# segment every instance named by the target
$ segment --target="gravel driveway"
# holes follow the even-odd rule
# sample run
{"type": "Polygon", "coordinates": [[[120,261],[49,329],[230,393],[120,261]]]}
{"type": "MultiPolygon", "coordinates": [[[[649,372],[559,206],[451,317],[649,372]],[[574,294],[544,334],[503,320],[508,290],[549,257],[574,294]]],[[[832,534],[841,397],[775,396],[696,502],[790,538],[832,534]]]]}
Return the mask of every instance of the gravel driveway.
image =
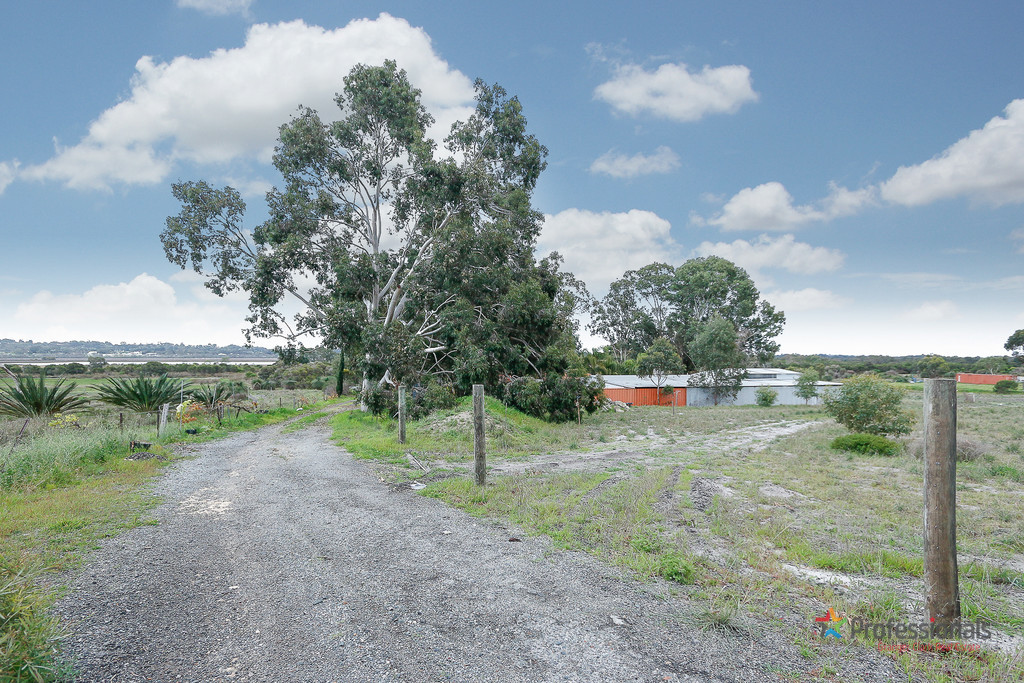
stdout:
{"type": "MultiPolygon", "coordinates": [[[[437,501],[384,485],[368,467],[331,443],[325,425],[286,434],[278,425],[191,448],[194,458],[176,463],[154,486],[166,502],[155,511],[160,525],[140,527],[109,540],[71,581],[70,591],[56,608],[75,633],[67,645],[82,681],[792,681],[786,674],[809,673],[815,663],[800,656],[790,641],[773,633],[704,631],[694,626],[693,606],[683,599],[667,597],[669,583],[641,583],[585,555],[554,550],[546,538],[521,537],[518,531],[472,518],[437,501]]],[[[836,646],[838,680],[898,680],[890,661],[863,649],[838,658],[845,648],[836,646]]]]}

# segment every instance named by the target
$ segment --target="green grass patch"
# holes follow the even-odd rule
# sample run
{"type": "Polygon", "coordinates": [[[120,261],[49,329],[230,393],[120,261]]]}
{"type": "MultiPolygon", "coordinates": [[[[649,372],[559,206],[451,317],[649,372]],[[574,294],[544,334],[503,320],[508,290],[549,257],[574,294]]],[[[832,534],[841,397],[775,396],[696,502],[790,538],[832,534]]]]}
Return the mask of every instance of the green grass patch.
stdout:
{"type": "Polygon", "coordinates": [[[665,532],[663,516],[655,510],[657,493],[670,484],[671,468],[659,468],[604,486],[611,475],[607,473],[571,473],[548,476],[536,475],[494,478],[486,487],[477,487],[467,479],[449,479],[431,484],[423,491],[424,495],[441,499],[474,515],[510,519],[531,533],[547,535],[560,548],[587,552],[646,576],[659,576],[681,583],[694,583],[698,577],[697,568],[687,552],[682,537],[665,532]]]}
{"type": "Polygon", "coordinates": [[[304,429],[322,418],[327,416],[329,413],[325,411],[317,411],[310,414],[305,414],[301,417],[293,421],[282,429],[282,433],[290,433],[304,429]]]}
{"type": "Polygon", "coordinates": [[[856,433],[837,437],[831,442],[830,447],[835,450],[841,450],[865,454],[872,454],[892,456],[897,454],[902,450],[899,443],[878,435],[856,433]]]}
{"type": "MultiPolygon", "coordinates": [[[[406,444],[399,444],[397,420],[376,417],[357,410],[340,413],[332,419],[333,439],[358,458],[372,459],[397,465],[408,464],[405,453],[413,453],[421,461],[463,462],[472,459],[474,451],[472,419],[472,397],[462,397],[454,408],[436,412],[421,420],[407,422],[406,444]]],[[[485,398],[485,424],[488,459],[525,459],[540,453],[576,448],[597,441],[599,434],[585,419],[583,426],[572,424],[551,424],[508,407],[496,399],[485,398]]]]}

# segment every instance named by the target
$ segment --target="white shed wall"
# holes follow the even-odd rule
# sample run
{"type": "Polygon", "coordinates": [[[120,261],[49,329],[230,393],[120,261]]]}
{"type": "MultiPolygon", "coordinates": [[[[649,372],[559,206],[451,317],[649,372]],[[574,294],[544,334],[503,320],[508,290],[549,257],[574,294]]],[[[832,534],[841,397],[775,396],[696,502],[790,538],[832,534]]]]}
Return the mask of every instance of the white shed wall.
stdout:
{"type": "MultiPolygon", "coordinates": [[[[775,405],[806,405],[805,401],[796,395],[797,386],[792,385],[784,386],[769,386],[778,393],[775,405]]],[[[706,388],[690,386],[687,390],[687,405],[697,407],[714,405],[710,391],[706,388]]],[[[741,388],[736,397],[735,401],[723,401],[718,405],[756,405],[756,392],[759,386],[746,386],[741,388]]],[[[821,405],[820,395],[806,403],[808,405],[821,405]]],[[[819,387],[819,394],[823,388],[819,387]]]]}

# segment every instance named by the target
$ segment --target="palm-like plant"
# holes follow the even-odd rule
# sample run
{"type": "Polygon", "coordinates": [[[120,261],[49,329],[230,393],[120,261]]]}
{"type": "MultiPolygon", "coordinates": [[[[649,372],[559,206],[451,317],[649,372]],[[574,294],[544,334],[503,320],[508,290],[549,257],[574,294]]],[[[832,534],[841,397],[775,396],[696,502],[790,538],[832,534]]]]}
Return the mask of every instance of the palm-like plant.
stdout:
{"type": "Polygon", "coordinates": [[[231,388],[223,384],[208,384],[206,385],[199,385],[192,389],[191,394],[191,398],[195,401],[204,405],[208,408],[212,408],[219,403],[226,402],[231,398],[232,394],[231,388]]]}
{"type": "Polygon", "coordinates": [[[57,380],[53,385],[46,387],[45,374],[41,373],[37,382],[30,378],[16,377],[13,385],[0,386],[0,414],[10,415],[18,417],[33,417],[49,415],[59,412],[65,413],[86,407],[90,401],[86,398],[74,393],[75,385],[64,379],[57,380]]]}
{"type": "Polygon", "coordinates": [[[152,412],[158,410],[165,403],[177,403],[182,390],[189,390],[190,383],[168,378],[165,374],[155,378],[144,377],[123,379],[111,378],[107,384],[97,388],[100,400],[113,405],[127,408],[137,412],[152,412]]]}

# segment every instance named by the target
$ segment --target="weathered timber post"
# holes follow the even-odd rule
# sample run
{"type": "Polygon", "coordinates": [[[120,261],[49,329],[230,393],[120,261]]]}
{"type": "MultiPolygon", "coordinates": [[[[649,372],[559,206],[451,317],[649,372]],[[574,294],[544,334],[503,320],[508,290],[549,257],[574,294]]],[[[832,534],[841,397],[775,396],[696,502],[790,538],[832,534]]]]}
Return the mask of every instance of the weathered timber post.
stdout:
{"type": "MultiPolygon", "coordinates": [[[[924,499],[924,573],[926,604],[926,615],[937,629],[948,628],[951,623],[960,618],[956,545],[956,430],[956,379],[926,379],[924,389],[924,442],[925,446],[924,499]]],[[[943,631],[937,630],[934,635],[942,637],[943,631]]]]}
{"type": "Polygon", "coordinates": [[[473,414],[475,458],[475,483],[479,486],[485,485],[486,481],[485,429],[484,412],[484,386],[480,384],[473,384],[473,414]]]}
{"type": "Polygon", "coordinates": [[[169,402],[162,405],[159,413],[158,436],[162,435],[165,432],[167,424],[167,419],[169,408],[169,402]]]}
{"type": "Polygon", "coordinates": [[[406,389],[404,385],[400,385],[398,389],[398,401],[399,423],[399,443],[403,444],[406,443],[406,389]]]}

